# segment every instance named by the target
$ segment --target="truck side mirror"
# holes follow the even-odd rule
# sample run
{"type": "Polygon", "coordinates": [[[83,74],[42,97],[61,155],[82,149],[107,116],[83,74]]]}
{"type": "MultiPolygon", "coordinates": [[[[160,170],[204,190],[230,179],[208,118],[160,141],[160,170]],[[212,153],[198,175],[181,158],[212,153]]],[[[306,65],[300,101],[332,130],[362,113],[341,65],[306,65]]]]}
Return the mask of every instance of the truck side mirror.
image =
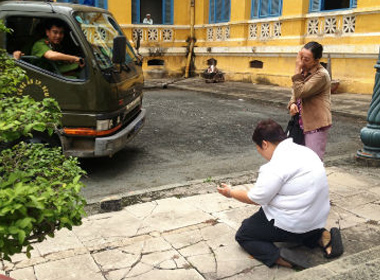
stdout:
{"type": "Polygon", "coordinates": [[[121,64],[125,63],[126,49],[126,37],[124,36],[118,36],[114,38],[113,43],[113,62],[116,63],[121,64]]]}

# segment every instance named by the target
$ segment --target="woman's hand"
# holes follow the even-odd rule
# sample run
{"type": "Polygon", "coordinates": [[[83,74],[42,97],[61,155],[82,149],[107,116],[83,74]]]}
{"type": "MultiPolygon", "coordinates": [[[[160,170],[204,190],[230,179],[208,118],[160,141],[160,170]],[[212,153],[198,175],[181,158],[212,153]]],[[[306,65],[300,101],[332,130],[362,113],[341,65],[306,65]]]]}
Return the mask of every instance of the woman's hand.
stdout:
{"type": "Polygon", "coordinates": [[[222,183],[221,185],[217,187],[218,192],[224,196],[228,198],[231,198],[231,187],[226,184],[222,183]]]}
{"type": "Polygon", "coordinates": [[[293,116],[297,114],[298,112],[299,114],[298,106],[294,103],[290,105],[289,110],[290,115],[293,116]]]}
{"type": "Polygon", "coordinates": [[[296,60],[295,70],[295,74],[301,74],[302,72],[303,65],[301,51],[299,52],[298,53],[296,60]]]}

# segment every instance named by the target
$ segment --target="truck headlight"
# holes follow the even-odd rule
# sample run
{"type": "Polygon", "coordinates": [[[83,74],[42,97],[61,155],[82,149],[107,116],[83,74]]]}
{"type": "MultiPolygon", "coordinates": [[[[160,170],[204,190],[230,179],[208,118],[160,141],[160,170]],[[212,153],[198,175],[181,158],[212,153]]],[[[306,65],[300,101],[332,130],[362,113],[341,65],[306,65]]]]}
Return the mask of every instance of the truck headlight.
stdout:
{"type": "Polygon", "coordinates": [[[108,119],[104,120],[97,120],[96,126],[96,130],[99,131],[108,130],[112,128],[112,122],[113,124],[112,120],[108,119]]]}

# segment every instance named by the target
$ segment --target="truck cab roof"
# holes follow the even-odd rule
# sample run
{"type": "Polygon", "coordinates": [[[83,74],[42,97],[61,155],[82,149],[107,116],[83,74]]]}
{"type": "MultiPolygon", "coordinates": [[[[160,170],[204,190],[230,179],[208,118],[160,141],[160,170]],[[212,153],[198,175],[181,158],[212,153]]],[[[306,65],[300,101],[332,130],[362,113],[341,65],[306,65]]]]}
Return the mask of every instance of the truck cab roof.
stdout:
{"type": "Polygon", "coordinates": [[[31,11],[51,13],[69,14],[73,11],[82,11],[86,12],[93,11],[98,11],[105,12],[106,10],[99,8],[76,4],[66,3],[49,2],[37,1],[5,1],[0,3],[0,11],[26,11],[30,12],[31,11]]]}

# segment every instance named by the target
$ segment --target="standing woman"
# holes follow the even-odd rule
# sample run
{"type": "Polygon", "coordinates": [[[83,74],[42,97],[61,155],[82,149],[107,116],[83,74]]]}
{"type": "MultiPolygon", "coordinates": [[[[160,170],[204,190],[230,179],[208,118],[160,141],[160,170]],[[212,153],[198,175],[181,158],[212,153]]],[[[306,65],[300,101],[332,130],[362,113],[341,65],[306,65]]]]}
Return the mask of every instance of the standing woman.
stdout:
{"type": "Polygon", "coordinates": [[[328,71],[321,65],[319,60],[322,56],[323,46],[316,42],[308,42],[297,55],[295,69],[295,74],[292,78],[293,85],[292,88],[292,96],[288,105],[290,115],[300,114],[300,125],[304,132],[305,140],[305,145],[317,153],[323,161],[327,140],[328,131],[332,124],[331,105],[331,80],[328,71]]]}

